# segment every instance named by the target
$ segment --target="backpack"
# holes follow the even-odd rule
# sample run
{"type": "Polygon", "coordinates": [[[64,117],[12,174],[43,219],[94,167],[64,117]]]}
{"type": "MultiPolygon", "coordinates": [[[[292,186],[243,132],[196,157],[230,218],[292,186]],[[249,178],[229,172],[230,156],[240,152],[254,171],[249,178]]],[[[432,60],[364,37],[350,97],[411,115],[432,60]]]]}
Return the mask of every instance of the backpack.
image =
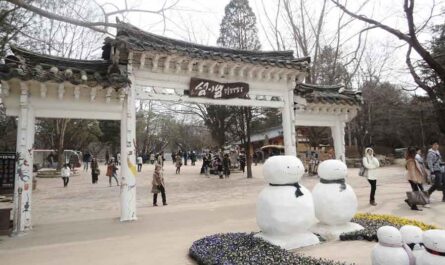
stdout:
{"type": "MultiPolygon", "coordinates": [[[[435,153],[434,153],[436,157],[436,159],[432,164],[433,166],[439,161],[440,157],[441,156],[439,156],[435,153]]],[[[430,167],[429,169],[429,164],[427,160],[426,163],[424,163],[425,168],[431,171],[430,167]]]]}

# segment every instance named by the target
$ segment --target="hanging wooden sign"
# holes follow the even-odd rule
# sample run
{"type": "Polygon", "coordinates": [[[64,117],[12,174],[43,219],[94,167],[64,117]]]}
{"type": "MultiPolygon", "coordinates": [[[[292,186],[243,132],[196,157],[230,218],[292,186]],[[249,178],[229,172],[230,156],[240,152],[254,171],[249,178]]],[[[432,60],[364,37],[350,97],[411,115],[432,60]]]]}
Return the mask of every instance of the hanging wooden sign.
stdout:
{"type": "Polygon", "coordinates": [[[227,83],[222,83],[210,80],[195,78],[191,78],[189,90],[189,97],[203,97],[215,99],[245,98],[246,98],[249,91],[249,84],[241,82],[227,83]]]}

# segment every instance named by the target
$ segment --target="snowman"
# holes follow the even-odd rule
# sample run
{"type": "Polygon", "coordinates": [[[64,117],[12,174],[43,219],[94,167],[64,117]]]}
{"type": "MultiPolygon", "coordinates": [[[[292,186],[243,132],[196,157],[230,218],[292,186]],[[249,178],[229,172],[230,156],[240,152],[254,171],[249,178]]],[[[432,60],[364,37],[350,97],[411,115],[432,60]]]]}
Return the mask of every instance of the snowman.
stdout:
{"type": "Polygon", "coordinates": [[[419,227],[410,225],[405,225],[400,228],[400,232],[402,237],[402,241],[409,246],[417,260],[418,260],[422,252],[423,254],[422,238],[422,234],[423,232],[419,227]]]}
{"type": "Polygon", "coordinates": [[[263,174],[266,180],[269,185],[262,190],[258,197],[256,210],[257,216],[257,223],[261,230],[261,232],[255,235],[273,244],[286,249],[293,249],[320,243],[318,237],[308,230],[315,222],[314,208],[313,199],[310,191],[298,183],[304,173],[304,167],[301,161],[297,157],[291,156],[273,156],[266,161],[263,167],[263,174]]]}
{"type": "Polygon", "coordinates": [[[434,230],[429,230],[424,232],[422,236],[424,246],[424,250],[417,261],[417,265],[445,265],[445,230],[432,229],[434,230]]]}
{"type": "Polygon", "coordinates": [[[340,234],[364,229],[361,225],[350,222],[357,210],[358,203],[356,195],[351,186],[345,183],[345,179],[347,176],[347,168],[346,164],[339,160],[325,160],[318,166],[318,174],[320,178],[320,182],[314,188],[312,192],[314,202],[316,218],[320,221],[311,230],[315,233],[320,235],[327,240],[335,240],[339,239],[340,234]]]}
{"type": "Polygon", "coordinates": [[[390,226],[382,226],[377,230],[378,244],[373,247],[372,254],[372,265],[415,265],[415,259],[411,251],[408,246],[403,244],[401,234],[397,228],[390,226]]]}

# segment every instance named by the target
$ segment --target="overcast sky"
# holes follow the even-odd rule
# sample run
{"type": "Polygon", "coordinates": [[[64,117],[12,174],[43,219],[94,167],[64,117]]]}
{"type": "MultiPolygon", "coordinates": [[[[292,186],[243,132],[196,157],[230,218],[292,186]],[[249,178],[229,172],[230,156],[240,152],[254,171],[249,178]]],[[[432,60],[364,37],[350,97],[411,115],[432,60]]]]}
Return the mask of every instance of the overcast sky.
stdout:
{"type": "MultiPolygon", "coordinates": [[[[220,23],[224,14],[224,9],[230,0],[179,0],[178,4],[174,6],[173,10],[167,12],[165,23],[161,16],[142,13],[133,13],[125,17],[127,21],[143,29],[153,33],[214,46],[218,37],[220,23]]],[[[412,85],[413,83],[404,66],[406,47],[397,48],[404,44],[381,30],[377,29],[370,32],[368,36],[368,52],[377,58],[389,56],[383,78],[394,82],[398,82],[404,85],[412,85]]],[[[371,0],[360,12],[392,26],[405,29],[405,23],[403,15],[403,1],[371,0]]],[[[259,35],[263,50],[273,49],[266,36],[271,34],[267,22],[266,13],[273,18],[278,0],[249,0],[250,5],[257,16],[259,35]]],[[[417,1],[415,19],[418,25],[429,15],[433,0],[417,1]]],[[[128,0],[129,6],[151,10],[157,10],[164,4],[166,0],[152,0],[148,1],[136,0],[128,0]]],[[[329,14],[324,25],[329,33],[329,28],[335,29],[336,20],[340,13],[329,1],[328,9],[329,14]]],[[[359,22],[355,22],[342,32],[344,40],[355,35],[363,25],[359,22]]],[[[306,3],[316,18],[323,0],[307,0],[306,3]]],[[[353,38],[342,47],[345,53],[355,48],[358,38],[353,38]]],[[[350,10],[356,10],[365,1],[350,1],[350,10]]],[[[100,0],[99,2],[110,2],[123,8],[125,0],[100,0]]],[[[436,13],[444,9],[443,0],[436,0],[436,13]]],[[[329,43],[332,37],[328,32],[324,37],[324,42],[329,43]]],[[[421,37],[425,40],[430,39],[429,31],[421,37]]],[[[167,0],[166,6],[173,4],[177,0],[167,0]]],[[[443,23],[443,18],[435,22],[443,23]]],[[[290,32],[286,37],[291,38],[290,32]]],[[[297,3],[301,0],[293,0],[297,3]]]]}

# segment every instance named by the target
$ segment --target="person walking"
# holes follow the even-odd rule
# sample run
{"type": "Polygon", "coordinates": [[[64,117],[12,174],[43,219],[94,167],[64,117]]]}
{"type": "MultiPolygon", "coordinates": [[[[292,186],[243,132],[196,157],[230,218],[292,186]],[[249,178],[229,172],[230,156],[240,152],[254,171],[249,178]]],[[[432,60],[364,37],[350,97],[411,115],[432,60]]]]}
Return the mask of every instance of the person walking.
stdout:
{"type": "MultiPolygon", "coordinates": [[[[415,158],[416,156],[416,147],[409,147],[407,151],[406,158],[406,171],[407,169],[406,175],[407,179],[411,186],[413,192],[423,192],[424,190],[423,185],[422,185],[425,181],[426,176],[422,170],[420,165],[415,158]]],[[[409,200],[410,199],[405,199],[405,202],[409,205],[412,210],[422,211],[414,202],[409,200]]],[[[423,196],[423,194],[420,195],[423,196]]]]}
{"type": "Polygon", "coordinates": [[[157,196],[160,191],[161,194],[164,207],[166,204],[167,206],[166,198],[165,185],[163,175],[161,171],[162,167],[160,164],[155,164],[155,169],[153,175],[152,185],[153,201],[153,206],[158,206],[157,203],[157,196]]]}
{"type": "Polygon", "coordinates": [[[109,178],[109,185],[111,188],[112,184],[112,178],[114,178],[116,182],[117,186],[119,186],[119,183],[117,177],[117,171],[118,169],[114,160],[114,158],[111,158],[109,163],[107,167],[107,172],[106,174],[109,178]]]}
{"type": "Polygon", "coordinates": [[[434,191],[442,189],[442,202],[445,202],[445,195],[444,178],[444,174],[442,166],[443,162],[442,161],[441,155],[439,151],[439,145],[438,141],[433,141],[431,144],[431,149],[428,150],[427,159],[427,165],[429,170],[434,178],[433,185],[429,188],[428,193],[430,196],[434,191]]]}
{"type": "Polygon", "coordinates": [[[152,164],[153,165],[155,161],[155,157],[154,153],[150,153],[149,157],[151,165],[152,164]]]}
{"type": "Polygon", "coordinates": [[[67,186],[69,182],[69,178],[71,174],[71,172],[70,168],[68,164],[64,164],[61,170],[61,176],[63,180],[63,183],[64,187],[68,187],[67,186]]]}
{"type": "Polygon", "coordinates": [[[176,162],[176,156],[177,156],[175,152],[172,152],[171,156],[172,160],[172,162],[175,166],[176,162]]]}
{"type": "Polygon", "coordinates": [[[88,171],[89,165],[89,164],[91,161],[91,156],[87,151],[83,156],[82,163],[83,161],[83,169],[84,171],[88,171]]]}
{"type": "Polygon", "coordinates": [[[109,151],[107,150],[106,149],[105,158],[105,165],[108,165],[110,157],[109,151]]]}
{"type": "Polygon", "coordinates": [[[137,158],[137,168],[138,172],[141,172],[142,167],[143,163],[143,160],[141,155],[140,154],[137,158]]]}
{"type": "Polygon", "coordinates": [[[184,165],[187,166],[188,154],[189,153],[185,150],[183,154],[184,161],[184,165]]]}
{"type": "Polygon", "coordinates": [[[190,155],[191,163],[192,166],[195,166],[196,160],[197,159],[195,151],[192,151],[190,155]]]}
{"type": "Polygon", "coordinates": [[[98,177],[100,173],[100,171],[97,160],[94,156],[91,161],[91,169],[92,179],[92,183],[95,184],[98,182],[98,177]]]}
{"type": "Polygon", "coordinates": [[[220,157],[220,155],[216,155],[215,158],[215,167],[217,171],[217,175],[218,174],[220,179],[223,179],[223,166],[222,161],[220,157]]]}
{"type": "Polygon", "coordinates": [[[230,170],[231,162],[228,154],[224,154],[223,160],[222,163],[224,176],[225,178],[229,178],[230,174],[230,170]]]}
{"type": "Polygon", "coordinates": [[[178,154],[175,158],[176,174],[180,174],[180,170],[182,165],[182,160],[180,156],[178,154]]]}
{"type": "Polygon", "coordinates": [[[241,153],[239,157],[240,170],[244,173],[243,174],[245,173],[246,159],[246,157],[244,153],[241,153]]]}
{"type": "Polygon", "coordinates": [[[369,147],[365,149],[365,154],[362,160],[363,166],[364,166],[366,170],[365,175],[366,176],[368,181],[371,186],[370,197],[370,203],[373,207],[377,205],[375,201],[375,196],[377,184],[377,174],[375,169],[376,169],[381,166],[380,165],[378,159],[374,157],[374,150],[369,147]]]}

